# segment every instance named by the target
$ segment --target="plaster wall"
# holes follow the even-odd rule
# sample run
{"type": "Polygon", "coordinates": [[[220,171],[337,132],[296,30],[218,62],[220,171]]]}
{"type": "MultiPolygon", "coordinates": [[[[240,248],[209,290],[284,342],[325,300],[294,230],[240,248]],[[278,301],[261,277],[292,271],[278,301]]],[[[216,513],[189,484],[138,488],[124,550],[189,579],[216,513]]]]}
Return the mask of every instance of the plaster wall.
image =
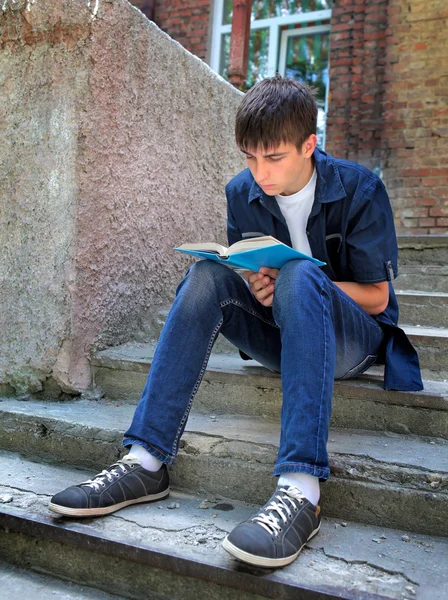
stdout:
{"type": "Polygon", "coordinates": [[[0,266],[0,383],[9,384],[19,393],[40,390],[49,376],[65,391],[83,390],[91,384],[90,356],[93,349],[134,339],[149,340],[157,337],[162,319],[173,298],[176,285],[190,262],[171,248],[184,241],[210,239],[225,242],[225,208],[224,185],[243,165],[233,141],[233,122],[240,95],[199,60],[167,36],[125,0],[4,1],[0,25],[1,120],[0,145],[0,244],[2,251],[0,266]]]}

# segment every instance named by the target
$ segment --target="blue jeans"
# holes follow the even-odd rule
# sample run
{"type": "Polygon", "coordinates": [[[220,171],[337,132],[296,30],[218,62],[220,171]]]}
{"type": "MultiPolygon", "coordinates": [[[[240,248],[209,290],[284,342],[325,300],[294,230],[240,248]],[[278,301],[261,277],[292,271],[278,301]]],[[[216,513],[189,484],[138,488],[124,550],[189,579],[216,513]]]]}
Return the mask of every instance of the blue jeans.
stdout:
{"type": "Polygon", "coordinates": [[[232,270],[216,262],[204,260],[192,266],[178,287],[176,297],[160,337],[146,384],[131,425],[124,437],[123,445],[140,444],[167,465],[174,462],[193,400],[201,382],[213,345],[220,332],[238,348],[268,368],[281,372],[283,398],[281,416],[281,438],[274,475],[291,472],[305,472],[325,480],[330,476],[326,446],[332,405],[333,380],[353,377],[367,369],[376,359],[383,337],[382,330],[373,318],[343,292],[317,267],[308,260],[290,261],[281,269],[275,284],[273,307],[265,307],[254,298],[243,279],[232,270]]]}

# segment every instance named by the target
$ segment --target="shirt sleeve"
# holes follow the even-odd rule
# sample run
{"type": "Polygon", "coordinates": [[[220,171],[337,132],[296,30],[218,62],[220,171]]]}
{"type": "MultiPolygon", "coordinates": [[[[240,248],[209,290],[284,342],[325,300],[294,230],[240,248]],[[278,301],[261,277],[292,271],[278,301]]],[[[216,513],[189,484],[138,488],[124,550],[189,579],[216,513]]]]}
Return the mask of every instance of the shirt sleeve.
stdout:
{"type": "Polygon", "coordinates": [[[228,244],[229,248],[232,244],[241,240],[242,236],[241,232],[237,226],[235,218],[232,211],[229,190],[227,185],[226,187],[227,211],[227,234],[228,244]]]}
{"type": "Polygon", "coordinates": [[[385,186],[379,178],[375,177],[363,191],[359,199],[353,201],[347,234],[347,240],[348,262],[354,281],[361,283],[376,283],[393,280],[398,276],[398,249],[391,204],[385,186]]]}

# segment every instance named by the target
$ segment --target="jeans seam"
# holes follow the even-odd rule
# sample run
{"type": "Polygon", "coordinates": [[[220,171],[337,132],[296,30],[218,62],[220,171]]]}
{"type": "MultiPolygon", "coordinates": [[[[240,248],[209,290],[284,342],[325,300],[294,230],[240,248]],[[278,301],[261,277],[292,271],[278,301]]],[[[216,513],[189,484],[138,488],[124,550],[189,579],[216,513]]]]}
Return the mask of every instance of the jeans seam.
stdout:
{"type": "Polygon", "coordinates": [[[343,380],[348,379],[352,377],[352,373],[356,371],[356,372],[355,376],[359,375],[366,371],[372,365],[370,365],[364,369],[364,364],[370,358],[376,359],[372,362],[373,365],[379,354],[367,354],[359,363],[347,371],[343,376],[338,378],[338,380],[343,380]],[[361,366],[361,371],[357,371],[361,366]]]}
{"type": "Polygon", "coordinates": [[[241,308],[250,314],[256,317],[265,323],[278,329],[280,328],[275,322],[267,319],[257,312],[251,309],[241,302],[230,298],[230,299],[220,302],[220,308],[223,308],[229,304],[233,304],[241,308]]]}
{"type": "Polygon", "coordinates": [[[284,462],[275,465],[274,472],[274,476],[279,476],[290,473],[299,472],[311,472],[311,471],[319,473],[319,477],[329,478],[330,472],[330,466],[319,466],[314,463],[292,462],[284,462]],[[297,469],[298,468],[302,469],[306,468],[306,471],[296,471],[298,470],[290,471],[291,468],[297,469]],[[286,468],[288,470],[283,470],[286,468]]]}
{"type": "Polygon", "coordinates": [[[181,421],[173,443],[172,452],[174,457],[177,453],[177,447],[180,436],[182,432],[190,411],[192,403],[194,399],[206,369],[207,364],[213,345],[215,339],[221,328],[223,321],[222,317],[215,327],[211,335],[201,370],[195,384],[187,406],[181,421]]]}
{"type": "Polygon", "coordinates": [[[309,463],[297,461],[286,461],[288,462],[283,462],[279,464],[275,465],[275,468],[280,468],[284,466],[287,467],[287,466],[291,466],[295,467],[296,466],[314,468],[312,469],[327,470],[330,468],[328,467],[320,467],[313,463],[309,463]]]}
{"type": "Polygon", "coordinates": [[[324,358],[323,362],[324,368],[324,375],[322,384],[320,401],[319,412],[318,427],[317,432],[315,454],[316,458],[316,462],[318,462],[319,456],[319,443],[321,427],[322,413],[323,400],[324,394],[324,390],[326,383],[326,379],[325,375],[327,371],[327,362],[328,358],[327,343],[327,332],[325,314],[325,305],[323,295],[324,280],[322,278],[321,284],[320,291],[322,311],[323,327],[324,339],[324,358]]]}

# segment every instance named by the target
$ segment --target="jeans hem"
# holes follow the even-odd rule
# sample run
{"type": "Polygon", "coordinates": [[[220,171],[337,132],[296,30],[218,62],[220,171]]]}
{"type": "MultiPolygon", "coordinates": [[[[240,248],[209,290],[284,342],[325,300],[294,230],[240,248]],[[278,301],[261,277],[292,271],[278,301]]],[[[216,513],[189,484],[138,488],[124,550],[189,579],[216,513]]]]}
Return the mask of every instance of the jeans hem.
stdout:
{"type": "Polygon", "coordinates": [[[135,438],[125,437],[123,440],[122,445],[125,447],[129,447],[132,445],[140,445],[146,450],[153,456],[164,463],[164,464],[171,465],[174,463],[175,457],[166,454],[162,452],[158,449],[143,441],[135,438]]]}
{"type": "Polygon", "coordinates": [[[320,467],[312,464],[304,463],[281,463],[283,464],[276,465],[273,472],[274,476],[278,476],[284,474],[298,472],[306,473],[319,478],[320,480],[325,481],[329,478],[330,474],[330,467],[320,467]]]}

